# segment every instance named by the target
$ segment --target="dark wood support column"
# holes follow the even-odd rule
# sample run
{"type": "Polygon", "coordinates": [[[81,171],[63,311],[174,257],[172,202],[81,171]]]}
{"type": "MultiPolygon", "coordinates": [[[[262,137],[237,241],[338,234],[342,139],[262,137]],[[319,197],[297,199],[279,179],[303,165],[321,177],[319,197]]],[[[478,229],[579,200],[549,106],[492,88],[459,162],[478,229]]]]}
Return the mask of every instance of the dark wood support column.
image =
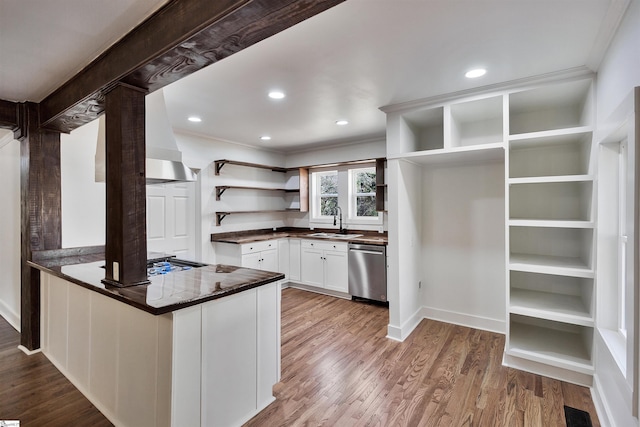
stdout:
{"type": "Polygon", "coordinates": [[[146,234],[146,191],[145,168],[145,91],[124,84],[120,84],[106,94],[105,104],[106,120],[106,236],[105,242],[106,276],[103,282],[110,285],[123,287],[149,283],[146,270],[147,249],[146,234]]]}
{"type": "Polygon", "coordinates": [[[61,249],[61,180],[60,157],[60,134],[52,132],[39,130],[38,104],[28,103],[20,105],[20,115],[24,120],[26,131],[21,143],[21,345],[31,351],[40,348],[40,272],[26,264],[31,260],[33,251],[61,249]]]}

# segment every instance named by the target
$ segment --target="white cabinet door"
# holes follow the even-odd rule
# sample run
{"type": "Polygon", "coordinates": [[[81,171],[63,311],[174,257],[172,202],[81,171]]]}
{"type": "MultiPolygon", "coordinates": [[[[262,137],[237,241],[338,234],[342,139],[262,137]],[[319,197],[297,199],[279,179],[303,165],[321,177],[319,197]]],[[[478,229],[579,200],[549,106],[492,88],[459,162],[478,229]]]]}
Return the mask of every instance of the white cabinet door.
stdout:
{"type": "Polygon", "coordinates": [[[324,281],[325,288],[346,293],[348,292],[348,262],[347,253],[334,251],[324,251],[324,273],[325,283],[324,281]]]}
{"type": "Polygon", "coordinates": [[[301,281],[301,241],[298,239],[290,239],[289,244],[289,252],[290,256],[289,261],[289,279],[295,281],[301,281]]]}
{"type": "Polygon", "coordinates": [[[323,252],[321,249],[309,248],[303,248],[301,252],[301,278],[303,283],[309,285],[319,287],[324,287],[323,282],[324,271],[323,252]]]}
{"type": "Polygon", "coordinates": [[[251,253],[242,255],[242,261],[241,263],[242,267],[250,268],[255,269],[260,269],[261,261],[260,263],[261,257],[261,253],[259,252],[253,252],[255,253],[251,253]]]}
{"type": "Polygon", "coordinates": [[[285,280],[289,280],[290,274],[289,264],[290,254],[289,252],[290,248],[289,239],[280,239],[277,241],[278,259],[278,272],[285,274],[285,280]]]}
{"type": "Polygon", "coordinates": [[[278,251],[277,249],[271,249],[260,252],[260,260],[259,269],[267,271],[275,272],[279,272],[278,251]]]}

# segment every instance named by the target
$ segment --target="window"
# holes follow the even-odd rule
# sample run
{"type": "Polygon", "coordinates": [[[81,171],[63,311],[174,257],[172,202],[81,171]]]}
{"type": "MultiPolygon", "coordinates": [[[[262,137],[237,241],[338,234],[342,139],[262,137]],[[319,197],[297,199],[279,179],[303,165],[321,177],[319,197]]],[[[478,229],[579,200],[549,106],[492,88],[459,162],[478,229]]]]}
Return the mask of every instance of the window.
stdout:
{"type": "Polygon", "coordinates": [[[626,263],[627,251],[626,214],[627,207],[626,200],[627,188],[626,184],[627,180],[627,144],[624,140],[620,145],[620,153],[618,159],[619,163],[618,168],[618,236],[619,243],[618,254],[618,296],[617,300],[618,306],[618,332],[626,338],[627,333],[626,316],[626,307],[627,303],[626,299],[627,287],[627,267],[626,263]]]}
{"type": "Polygon", "coordinates": [[[338,203],[338,175],[337,171],[328,171],[326,172],[319,172],[317,175],[317,192],[319,200],[318,206],[319,208],[318,216],[332,216],[336,214],[338,203]]]}
{"type": "Polygon", "coordinates": [[[338,207],[342,209],[343,225],[362,225],[366,224],[375,225],[382,224],[382,215],[376,211],[376,167],[369,164],[348,165],[316,170],[311,172],[310,198],[311,202],[311,222],[324,223],[333,222],[333,217],[338,214],[338,207]]]}
{"type": "Polygon", "coordinates": [[[376,172],[374,167],[369,168],[355,169],[350,170],[351,179],[350,194],[350,212],[352,212],[354,217],[358,218],[377,217],[376,204],[376,172]]]}

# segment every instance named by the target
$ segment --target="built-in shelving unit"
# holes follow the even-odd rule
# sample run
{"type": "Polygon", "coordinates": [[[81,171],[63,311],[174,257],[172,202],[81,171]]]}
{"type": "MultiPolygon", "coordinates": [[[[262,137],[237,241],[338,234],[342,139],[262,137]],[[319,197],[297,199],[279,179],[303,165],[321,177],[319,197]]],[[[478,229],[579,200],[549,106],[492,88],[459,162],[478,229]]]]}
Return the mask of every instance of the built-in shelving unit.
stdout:
{"type": "Polygon", "coordinates": [[[224,218],[230,215],[245,214],[307,212],[309,204],[308,181],[308,169],[304,168],[285,168],[245,162],[224,159],[215,161],[215,175],[219,176],[224,165],[231,165],[268,170],[284,174],[283,185],[278,187],[270,186],[220,185],[215,186],[216,201],[220,201],[223,194],[229,190],[237,190],[280,193],[283,195],[297,195],[296,200],[284,200],[288,207],[283,209],[228,210],[215,212],[216,226],[220,226],[224,218]],[[294,185],[289,183],[294,181],[294,185]]]}
{"type": "MultiPolygon", "coordinates": [[[[476,93],[464,98],[424,100],[384,107],[387,117],[387,159],[405,161],[424,166],[422,178],[401,177],[412,180],[411,185],[437,185],[443,182],[427,181],[447,176],[447,172],[431,171],[432,168],[455,166],[462,173],[481,180],[501,161],[504,165],[504,197],[505,257],[506,307],[503,318],[507,334],[504,362],[510,366],[589,385],[592,379],[592,344],[595,325],[595,194],[593,133],[595,120],[593,78],[590,74],[505,89],[491,93],[476,93]]],[[[482,235],[497,222],[494,217],[484,220],[474,217],[474,213],[451,212],[463,229],[482,235]]],[[[457,253],[483,265],[492,260],[472,247],[460,243],[461,249],[457,253]]],[[[452,224],[435,207],[439,200],[429,200],[432,218],[442,224],[452,224]]],[[[433,233],[427,249],[443,242],[437,240],[441,234],[433,233]]],[[[459,265],[440,253],[442,264],[459,265]]],[[[401,201],[406,209],[413,207],[412,202],[401,201]]],[[[397,244],[414,245],[410,238],[397,244]]],[[[404,169],[411,174],[416,170],[411,166],[404,169]]],[[[488,197],[498,197],[501,192],[495,191],[488,197]]],[[[450,236],[462,240],[457,233],[451,232],[450,236]]],[[[463,318],[467,312],[455,313],[463,318]]],[[[453,206],[468,206],[461,202],[453,206]]]]}
{"type": "Polygon", "coordinates": [[[594,327],[595,227],[592,133],[593,115],[592,79],[579,79],[511,93],[508,98],[509,135],[507,139],[508,157],[506,164],[508,195],[507,212],[508,276],[508,337],[505,351],[508,363],[525,368],[532,362],[538,370],[548,365],[557,377],[558,369],[589,376],[593,373],[592,348],[594,327]]]}
{"type": "Polygon", "coordinates": [[[497,161],[503,160],[505,151],[504,94],[484,98],[455,102],[415,109],[394,116],[392,126],[401,135],[400,142],[396,152],[388,152],[388,159],[405,159],[423,165],[445,165],[497,161]]]}

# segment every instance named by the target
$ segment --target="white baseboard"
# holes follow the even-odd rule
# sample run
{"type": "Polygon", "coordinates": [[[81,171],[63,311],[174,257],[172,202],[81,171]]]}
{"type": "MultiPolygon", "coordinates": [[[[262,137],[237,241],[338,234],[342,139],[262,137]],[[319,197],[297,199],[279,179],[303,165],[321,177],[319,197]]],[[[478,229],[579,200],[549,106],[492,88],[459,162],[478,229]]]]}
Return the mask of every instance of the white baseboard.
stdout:
{"type": "Polygon", "coordinates": [[[20,328],[21,324],[20,319],[20,315],[10,308],[4,301],[0,300],[0,315],[15,329],[20,333],[20,328]]]}
{"type": "Polygon", "coordinates": [[[409,336],[418,325],[423,318],[421,314],[421,308],[420,308],[411,316],[399,327],[389,324],[387,338],[402,342],[409,336]]]}
{"type": "Polygon", "coordinates": [[[293,288],[313,292],[320,294],[331,296],[339,298],[351,300],[351,295],[342,292],[330,290],[302,284],[295,282],[289,282],[285,284],[287,288],[293,288]]]}
{"type": "Polygon", "coordinates": [[[30,356],[41,352],[41,349],[31,350],[30,350],[25,347],[21,345],[19,345],[18,348],[20,350],[24,353],[30,356]]]}
{"type": "Polygon", "coordinates": [[[593,378],[593,385],[590,390],[591,390],[591,395],[598,417],[601,427],[613,427],[614,423],[611,417],[610,409],[607,403],[607,401],[602,394],[602,387],[599,378],[596,373],[593,378]]]}
{"type": "Polygon", "coordinates": [[[506,334],[506,323],[507,322],[485,317],[472,315],[423,306],[421,310],[421,316],[424,318],[458,325],[502,334],[506,334]]]}

